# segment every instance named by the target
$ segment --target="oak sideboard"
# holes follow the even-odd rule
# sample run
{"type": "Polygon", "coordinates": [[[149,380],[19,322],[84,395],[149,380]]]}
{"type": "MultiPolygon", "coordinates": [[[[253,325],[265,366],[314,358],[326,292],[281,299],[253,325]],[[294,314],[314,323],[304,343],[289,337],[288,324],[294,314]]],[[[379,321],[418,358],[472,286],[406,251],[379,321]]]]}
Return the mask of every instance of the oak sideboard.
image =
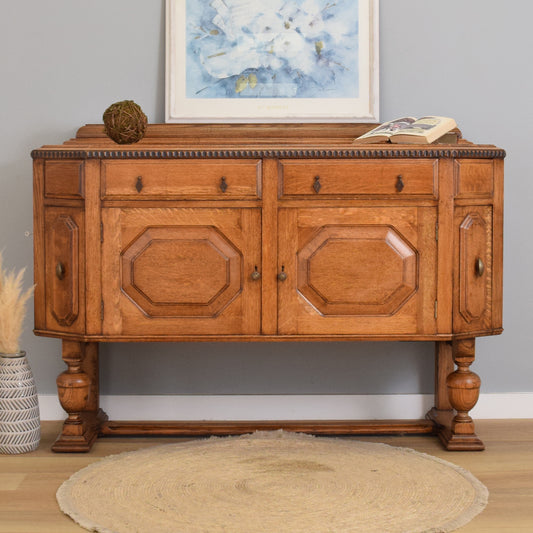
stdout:
{"type": "Polygon", "coordinates": [[[469,368],[475,358],[475,337],[502,333],[503,150],[491,145],[477,145],[461,139],[457,130],[454,143],[425,145],[359,144],[354,139],[372,127],[367,124],[153,124],[137,145],[118,145],[105,136],[102,124],[80,127],[74,140],[34,150],[35,334],[61,339],[66,370],[57,377],[59,399],[68,416],[53,451],[88,451],[98,435],[222,435],[277,428],[326,434],[435,433],[449,450],[483,450],[469,413],[479,398],[480,378],[469,368]],[[100,342],[183,341],[342,341],[435,341],[435,404],[425,419],[398,421],[325,420],[307,421],[192,422],[110,421],[99,405],[98,347],[100,342]]]}

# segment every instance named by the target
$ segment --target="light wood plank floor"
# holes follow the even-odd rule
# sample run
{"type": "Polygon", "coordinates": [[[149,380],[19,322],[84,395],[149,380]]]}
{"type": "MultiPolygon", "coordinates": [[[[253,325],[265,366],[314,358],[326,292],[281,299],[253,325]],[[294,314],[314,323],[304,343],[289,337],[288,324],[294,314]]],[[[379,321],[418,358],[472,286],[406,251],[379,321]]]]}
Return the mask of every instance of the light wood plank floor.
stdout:
{"type": "MultiPolygon", "coordinates": [[[[476,422],[477,432],[488,447],[485,452],[445,452],[434,436],[357,437],[363,440],[385,442],[392,445],[408,447],[443,458],[469,470],[487,486],[490,492],[489,504],[482,514],[458,531],[462,533],[533,533],[533,420],[490,421],[483,420],[476,422]]],[[[52,454],[50,447],[60,429],[60,422],[43,422],[42,441],[38,450],[33,453],[15,456],[0,455],[0,533],[73,533],[85,531],[60,512],[55,499],[55,493],[60,484],[76,471],[104,456],[173,441],[165,438],[105,438],[98,440],[90,454],[52,454]]]]}

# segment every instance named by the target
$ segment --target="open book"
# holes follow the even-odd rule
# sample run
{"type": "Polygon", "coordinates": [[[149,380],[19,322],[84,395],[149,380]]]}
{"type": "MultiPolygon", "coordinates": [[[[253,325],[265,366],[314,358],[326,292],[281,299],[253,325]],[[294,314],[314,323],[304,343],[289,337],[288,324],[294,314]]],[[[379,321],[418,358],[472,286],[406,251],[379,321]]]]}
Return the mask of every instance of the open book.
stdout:
{"type": "Polygon", "coordinates": [[[457,127],[455,120],[452,118],[436,116],[428,116],[418,119],[411,117],[403,117],[384,123],[354,140],[358,143],[377,143],[386,142],[412,144],[428,144],[438,139],[451,130],[457,127]]]}

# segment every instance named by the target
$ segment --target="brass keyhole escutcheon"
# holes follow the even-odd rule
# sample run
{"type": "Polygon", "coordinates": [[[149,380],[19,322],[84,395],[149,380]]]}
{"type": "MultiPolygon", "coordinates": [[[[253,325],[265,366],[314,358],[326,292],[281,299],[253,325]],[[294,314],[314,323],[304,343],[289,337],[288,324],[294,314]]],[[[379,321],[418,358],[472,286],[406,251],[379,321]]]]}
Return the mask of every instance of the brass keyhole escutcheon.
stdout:
{"type": "Polygon", "coordinates": [[[220,189],[223,193],[227,191],[228,185],[226,181],[226,177],[222,176],[221,178],[220,185],[220,189]]]}
{"type": "Polygon", "coordinates": [[[142,176],[138,176],[137,179],[135,187],[138,193],[140,193],[142,190],[143,189],[142,176]]]}
{"type": "Polygon", "coordinates": [[[320,180],[320,176],[315,176],[313,186],[314,191],[318,194],[322,186],[321,185],[320,180]]]}
{"type": "Polygon", "coordinates": [[[395,186],[397,191],[400,192],[404,189],[405,184],[404,184],[402,175],[398,175],[397,177],[396,186],[395,186]]]}
{"type": "Polygon", "coordinates": [[[258,268],[256,265],[255,268],[251,275],[251,279],[254,281],[257,281],[261,279],[261,274],[258,270],[258,268]]]}

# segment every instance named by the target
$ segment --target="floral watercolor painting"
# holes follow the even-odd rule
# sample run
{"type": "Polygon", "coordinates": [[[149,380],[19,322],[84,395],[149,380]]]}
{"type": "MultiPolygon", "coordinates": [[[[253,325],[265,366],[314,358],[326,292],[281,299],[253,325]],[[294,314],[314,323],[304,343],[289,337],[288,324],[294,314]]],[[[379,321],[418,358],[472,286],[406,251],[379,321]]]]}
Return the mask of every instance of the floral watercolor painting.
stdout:
{"type": "Polygon", "coordinates": [[[360,92],[359,67],[359,0],[186,0],[185,58],[186,64],[186,98],[191,99],[229,98],[233,99],[274,98],[358,98],[360,92]]]}

